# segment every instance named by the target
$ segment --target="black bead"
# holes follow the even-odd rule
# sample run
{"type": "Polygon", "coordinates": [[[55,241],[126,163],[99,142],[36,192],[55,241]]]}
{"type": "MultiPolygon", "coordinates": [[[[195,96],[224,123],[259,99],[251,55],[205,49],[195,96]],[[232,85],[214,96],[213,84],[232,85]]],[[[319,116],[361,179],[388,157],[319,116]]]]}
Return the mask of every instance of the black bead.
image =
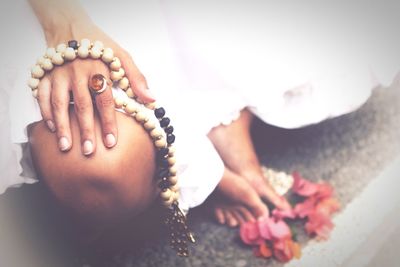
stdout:
{"type": "Polygon", "coordinates": [[[158,178],[161,179],[165,178],[169,176],[169,172],[168,168],[164,169],[161,169],[158,174],[158,178]]]}
{"type": "Polygon", "coordinates": [[[175,135],[171,134],[168,134],[167,137],[167,143],[170,144],[174,143],[175,139],[175,135]]]}
{"type": "Polygon", "coordinates": [[[77,48],[78,50],[78,42],[75,40],[71,40],[69,41],[68,42],[68,47],[70,47],[76,50],[77,48]]]}
{"type": "Polygon", "coordinates": [[[156,117],[160,119],[161,118],[165,115],[165,109],[161,107],[154,110],[154,112],[156,117]]]}
{"type": "Polygon", "coordinates": [[[165,155],[162,155],[158,154],[156,156],[156,160],[157,164],[160,164],[165,158],[166,160],[165,155]]]}
{"type": "Polygon", "coordinates": [[[168,168],[169,166],[168,159],[165,159],[165,158],[161,160],[160,163],[160,167],[163,168],[168,168]]]}
{"type": "Polygon", "coordinates": [[[164,147],[165,148],[161,148],[158,153],[159,156],[160,154],[160,157],[164,157],[164,156],[168,155],[169,151],[169,149],[164,147]]]}
{"type": "Polygon", "coordinates": [[[169,126],[164,129],[167,134],[172,134],[174,130],[174,127],[171,125],[169,126]]]}
{"type": "Polygon", "coordinates": [[[164,128],[165,127],[167,127],[170,123],[170,119],[167,117],[163,117],[165,118],[162,118],[160,122],[160,126],[164,128]]]}
{"type": "Polygon", "coordinates": [[[169,187],[169,183],[167,179],[163,179],[163,180],[159,182],[159,187],[162,189],[168,189],[169,187]]]}

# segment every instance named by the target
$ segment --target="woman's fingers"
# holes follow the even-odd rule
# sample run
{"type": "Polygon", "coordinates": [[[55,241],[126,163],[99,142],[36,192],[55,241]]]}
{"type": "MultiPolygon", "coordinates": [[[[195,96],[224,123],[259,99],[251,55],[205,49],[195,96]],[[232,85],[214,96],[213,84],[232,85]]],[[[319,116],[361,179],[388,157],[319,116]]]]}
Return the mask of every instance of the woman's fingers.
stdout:
{"type": "Polygon", "coordinates": [[[129,54],[125,53],[121,59],[124,70],[125,68],[126,75],[129,81],[133,91],[136,96],[144,103],[150,103],[155,101],[154,97],[148,88],[147,82],[145,78],[134,63],[133,60],[129,54]]]}
{"type": "Polygon", "coordinates": [[[69,150],[72,146],[71,130],[70,129],[68,109],[69,105],[69,81],[67,77],[59,72],[55,72],[52,76],[51,83],[51,107],[57,134],[59,147],[61,151],[65,151],[69,150]]]}
{"type": "Polygon", "coordinates": [[[88,85],[88,76],[84,73],[80,72],[76,72],[74,76],[73,86],[74,108],[76,112],[78,120],[80,132],[81,148],[82,153],[87,156],[92,154],[95,150],[96,145],[95,141],[94,120],[93,105],[91,97],[89,92],[88,85]]]}
{"type": "MultiPolygon", "coordinates": [[[[97,108],[101,122],[103,137],[102,135],[104,145],[109,148],[113,147],[117,142],[118,131],[117,130],[116,118],[114,106],[114,101],[111,87],[107,84],[108,88],[102,93],[96,95],[95,98],[97,108]]],[[[97,74],[102,74],[109,81],[109,75],[107,70],[99,70],[92,73],[92,75],[97,74]]]]}
{"type": "Polygon", "coordinates": [[[50,80],[48,76],[45,76],[40,82],[38,88],[38,101],[41,113],[42,116],[44,121],[45,121],[47,126],[51,132],[55,132],[56,128],[54,122],[52,112],[50,96],[51,98],[51,84],[50,80]]]}

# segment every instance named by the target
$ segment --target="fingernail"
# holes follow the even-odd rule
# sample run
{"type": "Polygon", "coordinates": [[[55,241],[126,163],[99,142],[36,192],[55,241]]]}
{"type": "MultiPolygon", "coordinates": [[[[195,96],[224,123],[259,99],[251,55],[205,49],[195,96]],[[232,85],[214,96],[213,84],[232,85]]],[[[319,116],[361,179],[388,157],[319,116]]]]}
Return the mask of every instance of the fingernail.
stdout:
{"type": "Polygon", "coordinates": [[[84,155],[90,155],[93,151],[93,144],[90,140],[86,140],[83,144],[83,151],[84,155]]]}
{"type": "Polygon", "coordinates": [[[61,151],[65,151],[69,149],[70,145],[70,144],[67,138],[65,137],[61,137],[59,140],[59,147],[61,151]]]}
{"type": "Polygon", "coordinates": [[[112,134],[107,134],[106,137],[106,146],[109,147],[113,147],[116,143],[116,139],[114,135],[112,134]]]}
{"type": "Polygon", "coordinates": [[[51,120],[47,120],[46,123],[51,132],[55,132],[56,128],[55,130],[55,125],[54,124],[51,120]]]}

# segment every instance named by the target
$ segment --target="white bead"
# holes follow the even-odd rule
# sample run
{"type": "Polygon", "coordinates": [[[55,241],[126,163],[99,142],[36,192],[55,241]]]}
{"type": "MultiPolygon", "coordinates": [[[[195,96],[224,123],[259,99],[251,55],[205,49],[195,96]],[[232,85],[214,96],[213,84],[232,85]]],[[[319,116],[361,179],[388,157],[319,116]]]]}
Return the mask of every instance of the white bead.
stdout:
{"type": "Polygon", "coordinates": [[[42,55],[42,57],[39,57],[37,60],[36,64],[42,66],[43,66],[43,63],[45,59],[42,55]]]}
{"type": "Polygon", "coordinates": [[[63,60],[62,54],[57,52],[57,53],[54,54],[52,58],[52,63],[55,65],[62,65],[64,62],[64,58],[63,60]]]}
{"type": "Polygon", "coordinates": [[[175,175],[171,176],[168,178],[168,179],[171,185],[173,185],[177,184],[178,180],[178,177],[175,175]]]}
{"type": "Polygon", "coordinates": [[[174,203],[174,199],[172,197],[168,200],[164,200],[163,202],[164,206],[169,207],[174,203]]]}
{"type": "Polygon", "coordinates": [[[138,111],[136,115],[135,114],[135,119],[139,122],[144,122],[148,120],[148,117],[146,113],[142,111],[138,111]]]}
{"type": "Polygon", "coordinates": [[[105,63],[109,63],[113,61],[114,55],[114,53],[112,49],[110,48],[105,48],[103,51],[102,59],[105,63]]]}
{"type": "Polygon", "coordinates": [[[36,65],[32,67],[31,71],[32,77],[40,79],[41,78],[44,76],[45,72],[39,65],[36,65]]]}
{"type": "Polygon", "coordinates": [[[174,155],[176,151],[175,146],[170,146],[168,147],[169,151],[168,155],[169,153],[169,156],[173,156],[174,155]]]}
{"type": "Polygon", "coordinates": [[[101,57],[102,53],[101,49],[97,47],[92,47],[90,51],[90,57],[94,59],[97,59],[101,57]]]}
{"type": "Polygon", "coordinates": [[[178,201],[179,199],[180,194],[179,191],[174,192],[172,195],[172,199],[173,197],[174,201],[178,201]]]}
{"type": "Polygon", "coordinates": [[[38,96],[38,90],[36,89],[32,91],[32,96],[35,98],[39,97],[38,96]]]}
{"type": "Polygon", "coordinates": [[[96,41],[93,43],[93,47],[95,47],[101,50],[103,50],[104,46],[104,44],[100,41],[96,40],[98,41],[96,41]]]}
{"type": "Polygon", "coordinates": [[[156,102],[151,102],[153,103],[149,103],[145,104],[146,107],[152,110],[156,110],[155,109],[157,106],[156,102]]]}
{"type": "Polygon", "coordinates": [[[179,189],[178,185],[174,184],[176,185],[171,186],[169,189],[173,192],[178,192],[179,190],[179,189]]]}
{"type": "Polygon", "coordinates": [[[135,97],[135,94],[134,94],[132,89],[130,88],[129,88],[125,91],[128,97],[133,98],[135,97]]]}
{"type": "Polygon", "coordinates": [[[28,81],[28,86],[33,90],[37,88],[39,84],[40,80],[35,78],[30,78],[28,81]]]}
{"type": "Polygon", "coordinates": [[[124,77],[125,73],[125,72],[123,68],[121,68],[117,71],[111,71],[110,77],[112,81],[118,81],[124,77]]]}
{"type": "Polygon", "coordinates": [[[166,190],[161,192],[161,194],[160,194],[162,199],[164,200],[168,200],[172,197],[172,193],[173,193],[170,189],[166,189],[166,190]]]}
{"type": "Polygon", "coordinates": [[[43,62],[43,66],[42,64],[43,69],[47,71],[51,71],[53,68],[54,67],[53,64],[49,58],[46,58],[43,62]]]}
{"type": "Polygon", "coordinates": [[[129,101],[126,106],[125,109],[126,112],[130,114],[138,112],[139,108],[139,106],[133,101],[129,101]]]}
{"type": "Polygon", "coordinates": [[[67,60],[71,61],[75,59],[76,58],[76,54],[74,49],[70,47],[69,47],[65,49],[64,54],[64,58],[67,60]]]}
{"type": "Polygon", "coordinates": [[[119,81],[118,86],[118,87],[124,90],[126,90],[128,88],[129,84],[129,80],[125,77],[124,77],[119,81]]]}
{"type": "Polygon", "coordinates": [[[169,167],[169,171],[171,175],[176,175],[177,173],[177,169],[175,165],[169,167]]]}
{"type": "Polygon", "coordinates": [[[84,47],[89,48],[91,45],[91,43],[89,39],[82,39],[80,43],[80,47],[84,47]]]}
{"type": "Polygon", "coordinates": [[[153,130],[156,126],[156,123],[154,121],[150,120],[148,121],[144,124],[144,128],[149,131],[153,130]]]}
{"type": "Polygon", "coordinates": [[[124,106],[125,101],[123,97],[119,96],[120,97],[115,97],[114,99],[114,103],[116,108],[122,108],[123,104],[124,106]]]}
{"type": "Polygon", "coordinates": [[[155,146],[158,148],[162,148],[166,147],[166,143],[167,145],[165,138],[162,138],[155,141],[155,146]]]}
{"type": "Polygon", "coordinates": [[[156,139],[160,137],[162,137],[162,130],[159,128],[153,128],[155,129],[151,130],[150,134],[152,138],[156,139]]]}
{"type": "Polygon", "coordinates": [[[173,157],[169,157],[168,160],[169,165],[171,165],[171,166],[175,164],[176,163],[176,159],[175,156],[171,156],[173,157]]]}
{"type": "Polygon", "coordinates": [[[63,43],[59,44],[56,48],[56,52],[60,53],[64,53],[67,47],[67,45],[63,43]]]}
{"type": "Polygon", "coordinates": [[[120,58],[114,57],[113,60],[110,65],[110,69],[113,71],[118,71],[121,67],[121,63],[119,59],[120,58]]]}
{"type": "Polygon", "coordinates": [[[78,56],[81,58],[87,58],[89,54],[89,48],[86,46],[80,46],[78,49],[78,56]]]}
{"type": "Polygon", "coordinates": [[[46,51],[46,55],[45,53],[46,57],[47,57],[51,59],[56,52],[55,48],[50,47],[50,49],[49,47],[46,51]]]}

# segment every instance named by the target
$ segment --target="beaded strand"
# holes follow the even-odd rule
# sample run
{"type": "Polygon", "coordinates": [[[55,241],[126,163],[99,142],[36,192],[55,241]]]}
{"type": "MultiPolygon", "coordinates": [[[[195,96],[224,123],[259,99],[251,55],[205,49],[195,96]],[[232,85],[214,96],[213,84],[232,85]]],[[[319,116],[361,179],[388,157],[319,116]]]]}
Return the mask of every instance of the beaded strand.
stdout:
{"type": "Polygon", "coordinates": [[[187,241],[195,242],[193,236],[189,231],[186,225],[186,217],[179,208],[178,200],[179,198],[179,192],[175,152],[174,142],[175,142],[174,128],[171,124],[170,118],[166,117],[166,111],[156,103],[143,104],[139,103],[132,89],[119,58],[115,56],[112,48],[105,48],[103,43],[99,41],[92,42],[88,39],[82,39],[80,43],[75,40],[71,40],[66,44],[62,43],[53,48],[48,48],[44,56],[40,57],[31,69],[31,76],[27,84],[32,89],[32,94],[36,99],[38,96],[38,88],[40,81],[48,71],[49,72],[57,66],[60,66],[77,58],[86,59],[84,58],[98,59],[102,60],[110,69],[110,78],[115,85],[123,90],[128,97],[114,97],[114,101],[115,107],[123,110],[141,124],[151,137],[157,150],[156,160],[157,162],[157,168],[156,175],[159,180],[158,185],[161,190],[160,195],[163,205],[168,209],[168,217],[165,221],[171,233],[171,246],[177,251],[179,256],[188,256],[187,241]]]}

